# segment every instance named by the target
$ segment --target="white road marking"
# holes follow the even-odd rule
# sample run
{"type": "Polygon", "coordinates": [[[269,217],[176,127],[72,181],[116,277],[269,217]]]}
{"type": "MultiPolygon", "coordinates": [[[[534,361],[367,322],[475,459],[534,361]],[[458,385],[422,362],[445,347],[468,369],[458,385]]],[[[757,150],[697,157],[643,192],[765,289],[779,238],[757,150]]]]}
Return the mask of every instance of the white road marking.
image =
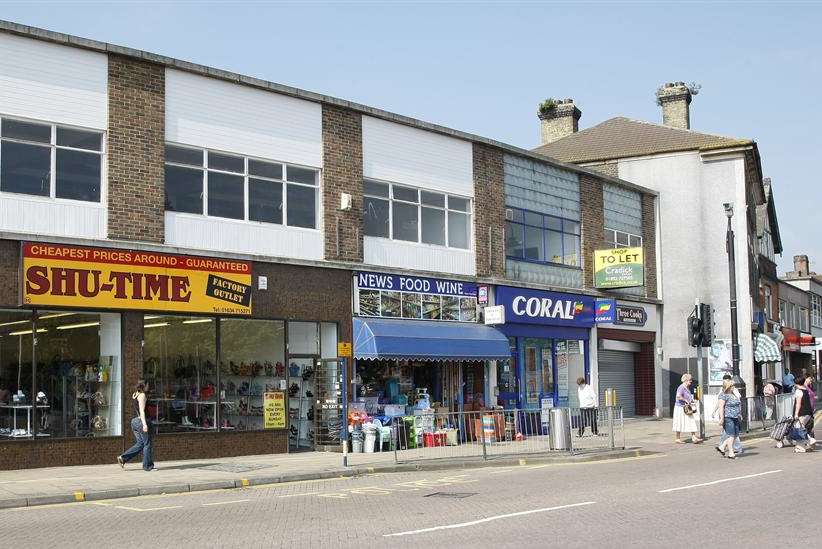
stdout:
{"type": "Polygon", "coordinates": [[[243,499],[241,500],[235,500],[231,501],[219,502],[207,503],[201,505],[203,506],[211,506],[226,505],[230,504],[241,503],[251,501],[250,499],[243,499]]]}
{"type": "Polygon", "coordinates": [[[736,480],[740,480],[762,476],[782,472],[782,470],[774,470],[748,475],[717,480],[709,482],[685,486],[667,489],[658,491],[658,493],[666,493],[700,487],[715,485],[736,480]]]}
{"type": "Polygon", "coordinates": [[[136,512],[150,512],[155,511],[175,509],[181,508],[184,506],[172,506],[153,508],[137,508],[125,506],[113,506],[118,509],[133,511],[136,512]]]}
{"type": "Polygon", "coordinates": [[[584,502],[546,508],[536,509],[488,517],[468,522],[445,525],[410,531],[388,534],[384,534],[383,537],[395,537],[425,533],[443,530],[467,527],[502,519],[552,511],[570,508],[592,505],[596,503],[592,501],[584,502]]]}

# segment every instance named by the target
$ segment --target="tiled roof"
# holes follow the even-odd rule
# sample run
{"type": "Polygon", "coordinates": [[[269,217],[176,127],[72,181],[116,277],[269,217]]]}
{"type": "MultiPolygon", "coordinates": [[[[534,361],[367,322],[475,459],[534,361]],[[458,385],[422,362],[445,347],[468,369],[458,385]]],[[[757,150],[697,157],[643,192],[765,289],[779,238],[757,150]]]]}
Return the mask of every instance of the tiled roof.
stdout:
{"type": "Polygon", "coordinates": [[[537,148],[533,151],[566,162],[581,163],[620,158],[642,156],[667,152],[694,150],[710,150],[752,145],[754,141],[708,134],[619,117],[615,117],[599,124],[537,148]]]}

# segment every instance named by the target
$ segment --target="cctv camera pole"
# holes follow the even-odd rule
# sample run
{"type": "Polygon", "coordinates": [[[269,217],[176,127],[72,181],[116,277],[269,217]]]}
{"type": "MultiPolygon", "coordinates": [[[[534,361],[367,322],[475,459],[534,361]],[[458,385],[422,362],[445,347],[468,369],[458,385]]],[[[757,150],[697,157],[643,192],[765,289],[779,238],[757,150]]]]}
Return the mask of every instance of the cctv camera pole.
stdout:
{"type": "Polygon", "coordinates": [[[744,417],[747,417],[746,402],[746,385],[740,374],[739,361],[740,363],[739,350],[737,315],[737,304],[735,266],[734,233],[732,228],[733,208],[733,203],[725,203],[725,212],[728,219],[726,238],[726,250],[728,255],[729,273],[730,303],[731,332],[732,344],[732,367],[733,381],[741,396],[744,417]]]}

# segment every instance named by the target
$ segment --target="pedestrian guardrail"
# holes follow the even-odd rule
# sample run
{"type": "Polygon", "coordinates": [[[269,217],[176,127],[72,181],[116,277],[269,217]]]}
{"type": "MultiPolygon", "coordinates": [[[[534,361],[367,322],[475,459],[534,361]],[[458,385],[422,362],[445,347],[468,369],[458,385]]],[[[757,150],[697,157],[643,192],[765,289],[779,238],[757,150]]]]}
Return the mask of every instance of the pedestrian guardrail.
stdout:
{"type": "Polygon", "coordinates": [[[422,460],[468,458],[492,459],[496,457],[555,452],[573,453],[608,450],[626,447],[622,407],[605,407],[596,409],[560,408],[544,410],[528,410],[518,409],[438,413],[417,410],[414,415],[392,418],[390,425],[379,430],[366,429],[364,451],[392,451],[396,463],[422,460]]]}
{"type": "Polygon", "coordinates": [[[771,396],[746,397],[747,413],[745,425],[747,433],[754,430],[771,430],[776,422],[786,417],[793,415],[793,406],[794,402],[793,395],[788,393],[771,396]]]}

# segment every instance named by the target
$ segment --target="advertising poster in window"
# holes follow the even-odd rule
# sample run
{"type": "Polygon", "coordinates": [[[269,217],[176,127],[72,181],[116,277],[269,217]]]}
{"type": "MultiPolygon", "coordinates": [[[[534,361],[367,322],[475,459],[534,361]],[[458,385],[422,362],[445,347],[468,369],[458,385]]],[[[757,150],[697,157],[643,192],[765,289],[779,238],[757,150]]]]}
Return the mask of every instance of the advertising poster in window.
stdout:
{"type": "Polygon", "coordinates": [[[559,406],[567,406],[569,395],[569,367],[568,352],[570,352],[565,342],[557,341],[557,376],[558,396],[559,406]]]}
{"type": "Polygon", "coordinates": [[[142,310],[239,315],[250,315],[252,311],[251,294],[252,262],[127,250],[24,242],[23,247],[23,305],[142,310]]]}
{"type": "Polygon", "coordinates": [[[594,255],[594,276],[596,288],[620,288],[644,286],[644,261],[642,248],[621,248],[605,250],[595,250],[594,255]]]}
{"type": "Polygon", "coordinates": [[[286,429],[285,393],[281,391],[264,392],[263,414],[264,412],[264,429],[286,429]]]}

